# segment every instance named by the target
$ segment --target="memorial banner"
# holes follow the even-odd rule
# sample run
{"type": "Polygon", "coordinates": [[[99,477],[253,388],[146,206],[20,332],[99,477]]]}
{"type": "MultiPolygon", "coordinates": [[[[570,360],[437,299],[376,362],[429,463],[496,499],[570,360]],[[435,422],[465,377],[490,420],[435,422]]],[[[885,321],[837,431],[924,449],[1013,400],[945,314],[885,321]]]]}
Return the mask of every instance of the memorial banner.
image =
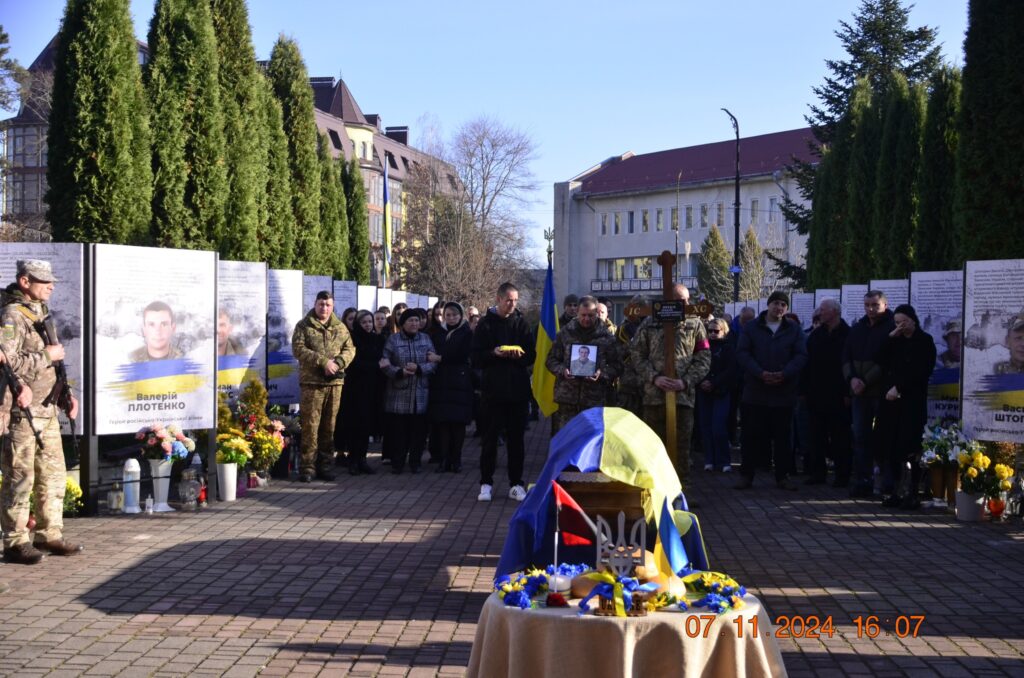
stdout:
{"type": "Polygon", "coordinates": [[[333,283],[333,291],[335,299],[335,312],[340,316],[344,309],[351,307],[357,309],[357,311],[361,308],[358,304],[358,284],[354,281],[345,281],[335,280],[333,283]]]}
{"type": "Polygon", "coordinates": [[[962,370],[962,415],[965,432],[980,440],[1024,443],[1024,310],[1024,259],[1013,260],[972,261],[966,262],[965,273],[964,338],[962,370]]]}
{"type": "Polygon", "coordinates": [[[829,298],[841,301],[841,289],[825,288],[827,289],[819,289],[815,290],[815,308],[819,307],[822,300],[829,298]]]}
{"type": "Polygon", "coordinates": [[[400,303],[405,303],[408,308],[409,304],[407,297],[407,292],[400,290],[391,290],[391,294],[392,308],[396,305],[400,303]]]}
{"type": "Polygon", "coordinates": [[[295,327],[309,309],[304,302],[304,279],[302,271],[268,269],[268,285],[267,346],[268,395],[270,404],[288,405],[299,402],[298,363],[291,351],[291,339],[295,327]]]}
{"type": "Polygon", "coordinates": [[[887,299],[887,305],[889,309],[893,309],[900,304],[909,303],[909,280],[905,279],[893,279],[889,280],[871,280],[869,285],[870,290],[875,290],[883,292],[887,299]]]}
{"type": "Polygon", "coordinates": [[[439,298],[434,296],[428,296],[428,303],[431,308],[439,301],[439,298]]]}
{"type": "Polygon", "coordinates": [[[758,315],[763,312],[767,310],[768,298],[759,298],[756,308],[758,315]]]}
{"type": "Polygon", "coordinates": [[[217,255],[213,252],[111,245],[94,245],[95,334],[95,430],[98,435],[131,433],[154,423],[176,424],[185,429],[202,429],[215,427],[216,296],[217,255]]]}
{"type": "Polygon", "coordinates": [[[376,301],[378,308],[385,305],[390,311],[394,311],[394,304],[392,298],[392,290],[389,288],[377,288],[376,301]]]}
{"type": "Polygon", "coordinates": [[[938,356],[937,363],[929,384],[928,415],[930,419],[950,417],[956,419],[960,418],[960,376],[962,333],[963,271],[938,271],[934,272],[912,272],[910,280],[910,304],[914,307],[920,321],[922,330],[930,334],[935,342],[938,356]]]}
{"type": "Polygon", "coordinates": [[[217,324],[217,389],[225,394],[233,405],[241,388],[250,380],[257,380],[266,385],[267,351],[267,314],[268,308],[266,263],[259,263],[223,260],[218,262],[217,298],[218,303],[217,324]]]}
{"type": "Polygon", "coordinates": [[[812,328],[812,319],[815,308],[813,293],[806,293],[796,292],[791,294],[791,298],[790,311],[797,315],[803,328],[806,330],[812,328]]]}
{"type": "Polygon", "coordinates": [[[377,301],[377,288],[372,286],[358,285],[357,290],[357,307],[361,310],[367,310],[374,314],[379,307],[377,301]]]}
{"type": "MultiPolygon", "coordinates": [[[[58,340],[65,348],[64,362],[69,384],[79,403],[79,409],[75,432],[81,434],[87,416],[93,406],[90,397],[83,397],[84,380],[83,367],[84,348],[83,344],[84,328],[83,300],[85,291],[83,265],[84,245],[75,243],[0,243],[0,278],[3,288],[15,281],[17,260],[36,259],[50,261],[54,275],[57,279],[48,307],[56,327],[58,340]]],[[[58,416],[63,434],[71,434],[70,423],[62,411],[58,416]]]]}
{"type": "MultiPolygon", "coordinates": [[[[316,296],[319,292],[324,290],[333,292],[333,279],[329,276],[316,276],[303,274],[303,301],[304,313],[312,309],[315,302],[316,296]]],[[[335,312],[340,313],[342,309],[335,304],[335,312]]]]}
{"type": "Polygon", "coordinates": [[[865,316],[864,303],[864,297],[868,290],[868,285],[864,284],[845,284],[841,286],[841,292],[840,299],[842,307],[842,317],[851,327],[861,318],[865,316]]]}

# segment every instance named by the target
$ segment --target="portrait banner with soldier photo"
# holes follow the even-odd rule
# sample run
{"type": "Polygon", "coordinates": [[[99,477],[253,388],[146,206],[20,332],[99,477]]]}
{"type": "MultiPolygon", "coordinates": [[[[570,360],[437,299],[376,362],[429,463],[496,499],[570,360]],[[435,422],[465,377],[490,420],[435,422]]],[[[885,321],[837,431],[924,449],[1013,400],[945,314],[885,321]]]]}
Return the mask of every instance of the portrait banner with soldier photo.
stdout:
{"type": "Polygon", "coordinates": [[[790,311],[797,315],[803,328],[806,330],[812,328],[812,321],[815,308],[814,303],[814,293],[807,293],[796,292],[791,295],[791,300],[790,311]]]}
{"type": "MultiPolygon", "coordinates": [[[[317,294],[321,291],[330,291],[333,295],[333,280],[330,276],[310,275],[303,275],[302,300],[303,302],[304,314],[313,308],[317,294]]],[[[340,313],[343,307],[335,309],[340,313]]]]}
{"type": "Polygon", "coordinates": [[[867,284],[844,284],[841,288],[840,300],[842,309],[842,317],[851,327],[860,319],[865,316],[864,300],[865,296],[869,289],[867,284]]]}
{"type": "Polygon", "coordinates": [[[827,288],[825,289],[816,289],[814,293],[815,295],[815,303],[814,301],[815,308],[818,308],[824,299],[829,299],[841,300],[841,289],[827,288]]]}
{"type": "Polygon", "coordinates": [[[892,309],[901,304],[909,303],[909,279],[888,279],[886,280],[871,280],[869,284],[870,290],[875,290],[880,291],[886,296],[888,308],[892,309]]]}
{"type": "MultiPolygon", "coordinates": [[[[359,310],[364,307],[359,307],[358,290],[358,284],[354,281],[333,280],[333,293],[335,298],[335,302],[334,306],[336,315],[340,318],[342,313],[345,309],[350,307],[359,310]]],[[[365,310],[376,310],[367,308],[365,310]]]]}
{"type": "Polygon", "coordinates": [[[226,394],[230,403],[234,403],[241,388],[249,381],[256,380],[266,385],[267,347],[266,341],[267,303],[267,266],[263,263],[232,261],[218,261],[217,361],[217,389],[226,394]]]}
{"type": "MultiPolygon", "coordinates": [[[[65,354],[64,365],[70,387],[80,405],[75,427],[75,433],[82,433],[82,425],[92,405],[89,398],[83,397],[83,301],[85,292],[83,263],[84,245],[72,243],[0,243],[0,273],[4,287],[15,283],[16,265],[19,260],[40,260],[49,262],[56,280],[51,298],[47,306],[52,319],[57,342],[64,346],[65,354]]],[[[58,416],[63,434],[71,434],[71,427],[65,413],[61,411],[58,416]]],[[[4,305],[8,304],[8,295],[4,293],[4,305]]]]}
{"type": "Polygon", "coordinates": [[[210,252],[111,245],[94,245],[95,329],[95,408],[96,434],[130,433],[155,423],[180,425],[184,429],[213,428],[215,420],[216,295],[217,254],[210,252]]]}
{"type": "Polygon", "coordinates": [[[961,367],[962,416],[966,433],[982,440],[1024,443],[1024,284],[1024,259],[1013,260],[971,261],[966,263],[965,272],[963,360],[961,367]]]}
{"type": "Polygon", "coordinates": [[[295,327],[312,307],[304,305],[303,272],[298,270],[286,270],[268,269],[268,294],[267,339],[268,400],[272,404],[287,405],[300,402],[298,373],[298,363],[292,352],[291,339],[295,327]]]}
{"type": "Polygon", "coordinates": [[[928,415],[930,419],[951,417],[959,420],[960,412],[960,372],[962,335],[963,271],[934,271],[930,272],[912,272],[910,280],[910,302],[917,314],[923,330],[932,336],[937,350],[937,363],[930,379],[928,393],[928,415]]]}

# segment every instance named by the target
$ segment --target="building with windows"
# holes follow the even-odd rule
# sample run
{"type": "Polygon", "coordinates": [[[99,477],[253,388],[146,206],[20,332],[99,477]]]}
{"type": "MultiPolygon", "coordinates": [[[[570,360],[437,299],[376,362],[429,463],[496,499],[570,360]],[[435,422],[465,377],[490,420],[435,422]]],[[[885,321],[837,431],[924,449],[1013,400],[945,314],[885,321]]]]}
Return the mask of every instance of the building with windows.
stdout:
{"type": "MultiPolygon", "coordinates": [[[[554,184],[554,255],[555,287],[560,296],[568,293],[601,295],[613,301],[615,319],[621,319],[624,306],[634,294],[660,295],[662,271],[656,260],[664,249],[677,254],[675,279],[695,288],[698,256],[709,229],[718,228],[730,252],[734,252],[735,140],[638,155],[631,152],[609,158],[567,181],[554,184]]],[[[796,264],[805,261],[806,237],[797,234],[781,213],[780,206],[785,195],[801,202],[795,181],[785,170],[794,158],[813,162],[807,144],[812,138],[810,128],[740,138],[740,240],[752,225],[763,249],[796,264]]]]}

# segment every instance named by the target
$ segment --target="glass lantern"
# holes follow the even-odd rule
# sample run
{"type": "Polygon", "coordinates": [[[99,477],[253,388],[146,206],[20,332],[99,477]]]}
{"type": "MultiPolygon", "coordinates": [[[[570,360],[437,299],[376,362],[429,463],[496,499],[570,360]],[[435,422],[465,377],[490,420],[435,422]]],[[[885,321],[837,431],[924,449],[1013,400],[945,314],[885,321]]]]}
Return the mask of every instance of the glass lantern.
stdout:
{"type": "Polygon", "coordinates": [[[197,471],[192,468],[186,468],[182,473],[178,487],[182,510],[189,511],[195,511],[199,505],[197,503],[200,492],[200,484],[197,471]]]}
{"type": "Polygon", "coordinates": [[[119,514],[123,512],[124,508],[124,502],[125,496],[120,483],[115,481],[111,487],[107,494],[107,506],[109,514],[119,514]]]}

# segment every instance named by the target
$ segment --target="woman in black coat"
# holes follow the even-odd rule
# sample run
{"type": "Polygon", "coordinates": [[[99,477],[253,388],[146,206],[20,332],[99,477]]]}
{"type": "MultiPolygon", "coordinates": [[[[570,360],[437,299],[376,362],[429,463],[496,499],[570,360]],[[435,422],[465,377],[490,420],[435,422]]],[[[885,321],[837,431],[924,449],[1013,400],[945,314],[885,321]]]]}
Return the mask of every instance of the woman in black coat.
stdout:
{"type": "Polygon", "coordinates": [[[347,368],[339,410],[341,422],[346,432],[349,455],[349,471],[353,476],[362,473],[371,474],[375,471],[365,461],[370,436],[382,430],[383,400],[385,378],[380,369],[379,364],[388,335],[379,334],[374,331],[374,314],[364,310],[359,312],[353,325],[352,336],[357,355],[347,368]]]}
{"type": "Polygon", "coordinates": [[[707,325],[712,360],[709,372],[698,385],[696,406],[699,420],[699,429],[705,456],[705,471],[719,470],[728,473],[732,470],[728,423],[732,391],[737,378],[734,344],[728,339],[729,325],[722,319],[713,319],[707,325]]]}
{"type": "Polygon", "coordinates": [[[908,303],[896,307],[893,317],[895,328],[879,352],[878,362],[884,371],[886,382],[886,403],[880,415],[888,420],[888,425],[882,428],[890,435],[886,464],[896,491],[882,502],[883,506],[915,509],[920,507],[917,490],[922,474],[920,463],[923,430],[927,422],[928,384],[936,362],[936,349],[932,337],[921,329],[915,309],[908,303]],[[911,468],[910,487],[906,496],[899,496],[899,476],[909,460],[911,468]]]}
{"type": "Polygon", "coordinates": [[[470,361],[472,334],[461,305],[455,302],[447,302],[444,307],[444,331],[434,334],[435,352],[429,355],[427,359],[439,364],[431,382],[429,405],[429,413],[432,426],[431,436],[438,435],[436,442],[439,459],[438,472],[450,471],[456,473],[461,472],[461,456],[465,435],[465,427],[471,421],[473,413],[473,383],[470,361]]]}

